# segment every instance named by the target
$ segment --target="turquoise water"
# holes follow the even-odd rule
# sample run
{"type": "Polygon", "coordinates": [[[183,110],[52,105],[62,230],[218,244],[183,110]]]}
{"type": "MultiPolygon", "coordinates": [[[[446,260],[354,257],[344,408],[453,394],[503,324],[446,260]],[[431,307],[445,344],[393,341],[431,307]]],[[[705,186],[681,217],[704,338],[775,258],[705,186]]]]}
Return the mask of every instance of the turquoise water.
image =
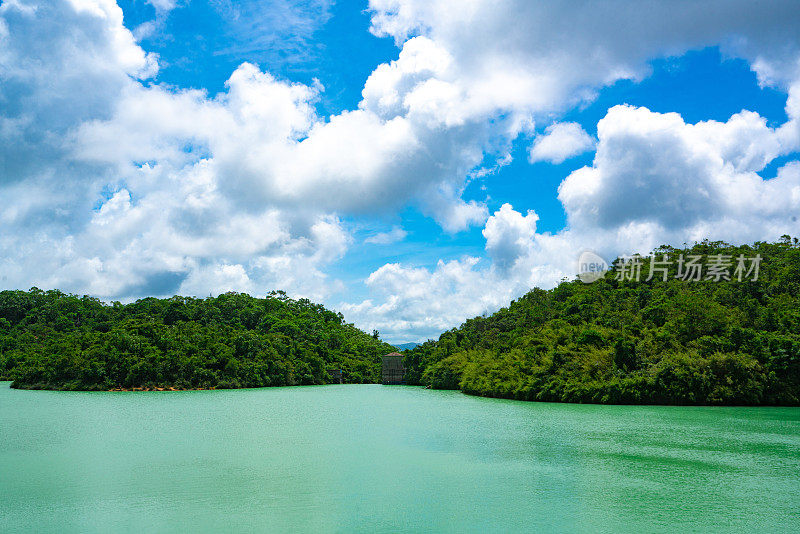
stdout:
{"type": "Polygon", "coordinates": [[[10,390],[7,382],[0,383],[0,532],[54,532],[231,531],[235,532],[558,531],[608,532],[679,531],[800,531],[800,409],[768,408],[638,407],[549,404],[496,400],[403,386],[353,385],[184,392],[81,393],[10,390]]]}

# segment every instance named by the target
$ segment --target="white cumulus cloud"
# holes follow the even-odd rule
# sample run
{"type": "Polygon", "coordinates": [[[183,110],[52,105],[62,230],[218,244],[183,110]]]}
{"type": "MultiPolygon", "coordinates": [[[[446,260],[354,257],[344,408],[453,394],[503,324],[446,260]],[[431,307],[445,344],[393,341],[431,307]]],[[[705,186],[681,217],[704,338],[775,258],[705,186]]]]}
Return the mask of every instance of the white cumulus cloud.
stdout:
{"type": "Polygon", "coordinates": [[[394,226],[389,232],[380,232],[365,238],[364,243],[371,244],[385,245],[399,242],[405,239],[408,233],[399,226],[394,226]]]}
{"type": "Polygon", "coordinates": [[[583,153],[592,149],[595,141],[588,135],[578,123],[568,122],[566,123],[555,123],[547,127],[544,134],[537,136],[530,150],[529,159],[531,163],[539,161],[548,161],[555,164],[559,164],[569,158],[583,153]]]}

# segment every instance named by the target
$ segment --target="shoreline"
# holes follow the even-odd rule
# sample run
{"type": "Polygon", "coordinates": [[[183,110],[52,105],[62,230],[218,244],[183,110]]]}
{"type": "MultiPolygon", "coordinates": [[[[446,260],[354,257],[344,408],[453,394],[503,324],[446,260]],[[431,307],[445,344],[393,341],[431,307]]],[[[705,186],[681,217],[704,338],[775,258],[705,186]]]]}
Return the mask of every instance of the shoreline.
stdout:
{"type": "MultiPolygon", "coordinates": [[[[341,383],[319,384],[288,384],[272,386],[232,387],[191,387],[187,388],[175,386],[167,386],[141,387],[101,389],[82,389],[60,388],[46,387],[38,385],[14,385],[14,382],[10,380],[0,380],[0,382],[11,382],[8,388],[13,389],[31,391],[49,391],[72,392],[170,392],[193,391],[231,390],[260,389],[286,387],[306,387],[336,385],[346,385],[341,383]]],[[[358,385],[374,385],[379,383],[373,382],[371,383],[351,383],[358,385]]]]}
{"type": "MultiPolygon", "coordinates": [[[[401,386],[417,387],[434,391],[456,391],[469,397],[526,403],[572,405],[617,406],[646,407],[644,406],[661,407],[718,408],[800,408],[800,403],[796,404],[675,404],[653,403],[614,403],[592,402],[576,402],[552,400],[537,400],[517,399],[505,396],[483,395],[457,389],[441,388],[432,388],[424,386],[411,384],[402,384],[401,386]]],[[[88,393],[95,392],[167,392],[229,390],[244,390],[278,388],[326,386],[347,384],[332,383],[330,384],[305,384],[226,388],[215,387],[193,388],[182,388],[173,386],[161,387],[146,387],[99,389],[58,389],[39,387],[9,387],[16,390],[39,391],[78,392],[88,393]]],[[[382,385],[378,382],[370,383],[349,383],[349,385],[382,385]]],[[[0,380],[1,383],[9,380],[0,380]]]]}

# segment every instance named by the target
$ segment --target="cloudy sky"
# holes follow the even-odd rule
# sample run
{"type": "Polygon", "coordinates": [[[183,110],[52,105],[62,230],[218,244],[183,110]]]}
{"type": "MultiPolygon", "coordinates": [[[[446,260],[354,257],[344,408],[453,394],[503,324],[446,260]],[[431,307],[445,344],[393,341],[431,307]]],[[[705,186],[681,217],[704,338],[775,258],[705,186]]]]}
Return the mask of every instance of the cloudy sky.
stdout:
{"type": "Polygon", "coordinates": [[[535,285],[547,288],[573,273],[579,252],[590,248],[607,258],[708,238],[747,242],[800,234],[800,14],[797,1],[616,2],[459,0],[274,0],[2,0],[0,7],[0,288],[52,288],[124,302],[147,295],[213,295],[232,290],[262,295],[275,288],[328,305],[365,330],[378,329],[388,342],[421,341],[476,315],[496,310],[535,285]]]}

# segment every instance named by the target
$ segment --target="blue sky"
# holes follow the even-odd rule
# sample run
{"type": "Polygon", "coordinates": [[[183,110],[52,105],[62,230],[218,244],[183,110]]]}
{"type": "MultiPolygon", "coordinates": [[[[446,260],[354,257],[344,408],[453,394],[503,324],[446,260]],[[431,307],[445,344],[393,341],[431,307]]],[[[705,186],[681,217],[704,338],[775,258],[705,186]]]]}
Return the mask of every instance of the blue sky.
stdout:
{"type": "MultiPolygon", "coordinates": [[[[217,2],[181,2],[150,37],[141,41],[143,46],[158,53],[164,66],[155,80],[177,86],[204,89],[212,96],[223,90],[230,73],[242,62],[248,61],[287,80],[310,84],[317,78],[326,88],[316,107],[323,117],[357,107],[365,81],[377,66],[396,59],[399,49],[390,37],[379,38],[369,32],[370,18],[367,1],[340,1],[328,6],[299,11],[298,16],[306,14],[323,15],[309,23],[307,33],[295,36],[296,27],[274,14],[260,17],[270,25],[260,27],[255,37],[238,26],[230,11],[217,2]],[[280,48],[285,38],[287,49],[280,48]]],[[[744,59],[724,59],[716,46],[674,57],[651,60],[652,74],[637,84],[626,79],[604,89],[590,105],[558,115],[557,119],[577,122],[589,133],[596,136],[596,124],[614,104],[625,103],[661,112],[678,112],[689,122],[724,120],[743,109],[756,109],[774,125],[786,122],[786,94],[769,87],[760,87],[755,74],[744,59]]],[[[526,152],[533,135],[519,137],[514,144],[513,161],[488,178],[472,181],[463,198],[486,202],[491,213],[508,201],[518,210],[535,210],[540,218],[539,230],[556,233],[566,225],[566,216],[557,196],[558,185],[573,170],[591,164],[593,153],[581,154],[560,164],[527,161],[526,152]]],[[[386,218],[364,220],[366,234],[374,224],[401,225],[409,234],[402,244],[361,246],[331,266],[331,272],[341,279],[356,283],[387,262],[400,261],[431,267],[440,259],[456,259],[464,255],[483,255],[485,241],[478,226],[452,235],[442,231],[436,223],[411,206],[386,218]]],[[[156,8],[139,0],[119,2],[130,30],[156,18],[156,8]]],[[[270,12],[268,3],[260,9],[270,12]]]]}
{"type": "Polygon", "coordinates": [[[800,71],[796,11],[788,1],[759,7],[746,2],[703,2],[677,9],[669,1],[636,11],[610,3],[575,9],[568,4],[478,1],[455,12],[447,1],[388,0],[358,1],[100,0],[21,0],[0,6],[0,38],[8,51],[0,60],[0,119],[4,120],[1,191],[8,200],[2,210],[3,286],[22,288],[38,285],[121,300],[178,293],[202,296],[232,290],[263,294],[275,288],[326,303],[365,329],[377,328],[392,342],[420,341],[479,313],[491,312],[534,286],[549,287],[572,272],[575,257],[587,247],[607,257],[706,238],[745,242],[799,232],[795,214],[800,206],[800,71]]]}

